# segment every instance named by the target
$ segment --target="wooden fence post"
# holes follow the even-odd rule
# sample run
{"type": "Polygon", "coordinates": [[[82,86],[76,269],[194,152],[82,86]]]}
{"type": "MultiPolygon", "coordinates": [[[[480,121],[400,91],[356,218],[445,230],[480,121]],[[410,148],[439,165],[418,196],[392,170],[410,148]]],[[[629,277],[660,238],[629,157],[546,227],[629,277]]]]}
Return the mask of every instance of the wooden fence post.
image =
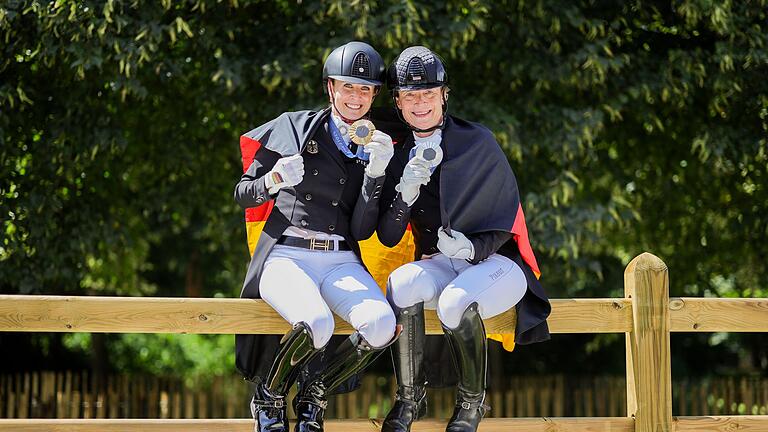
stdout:
{"type": "Polygon", "coordinates": [[[667,266],[657,257],[648,253],[644,253],[631,260],[624,273],[625,289],[625,296],[632,299],[633,321],[632,333],[627,333],[626,341],[627,379],[627,415],[635,418],[635,432],[672,432],[672,405],[670,349],[669,282],[667,266]]]}

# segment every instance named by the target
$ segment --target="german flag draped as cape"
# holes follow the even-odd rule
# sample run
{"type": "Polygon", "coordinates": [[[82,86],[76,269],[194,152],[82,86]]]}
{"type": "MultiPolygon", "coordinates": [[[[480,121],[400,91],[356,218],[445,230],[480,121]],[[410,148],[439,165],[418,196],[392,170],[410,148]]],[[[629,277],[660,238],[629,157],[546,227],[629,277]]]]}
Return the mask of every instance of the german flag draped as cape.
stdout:
{"type": "MultiPolygon", "coordinates": [[[[382,289],[385,289],[388,276],[393,270],[406,263],[412,261],[415,248],[412,233],[409,229],[399,243],[394,248],[388,248],[379,242],[376,234],[369,239],[359,243],[364,263],[369,271],[382,289]]],[[[245,210],[245,215],[248,249],[252,256],[265,224],[274,206],[274,201],[270,200],[258,207],[249,208],[245,210]]],[[[259,140],[252,138],[249,133],[240,136],[240,146],[244,173],[249,168],[257,151],[261,148],[262,144],[259,140]]]]}
{"type": "Polygon", "coordinates": [[[551,309],[548,299],[539,281],[540,271],[530,243],[516,179],[507,159],[490,130],[479,124],[448,116],[443,132],[442,141],[445,154],[441,165],[440,186],[440,201],[443,226],[468,234],[492,231],[512,232],[512,239],[497,252],[507,256],[518,264],[526,275],[528,290],[517,306],[517,321],[515,335],[488,335],[493,339],[502,341],[506,350],[512,350],[514,343],[528,344],[549,339],[549,333],[546,321],[551,309]]]}
{"type": "MultiPolygon", "coordinates": [[[[525,344],[547,339],[549,335],[545,320],[550,311],[549,303],[538,280],[540,273],[529,239],[516,181],[505,155],[501,150],[490,131],[480,125],[449,117],[443,132],[443,141],[446,147],[446,155],[441,167],[441,204],[444,214],[444,224],[465,233],[499,230],[513,233],[514,246],[506,244],[502,249],[515,249],[507,253],[500,252],[518,262],[528,279],[529,289],[518,307],[517,342],[525,344]]],[[[385,289],[388,275],[401,265],[413,260],[415,247],[410,228],[395,248],[387,248],[378,241],[376,235],[360,244],[364,263],[382,289],[385,289]]],[[[247,209],[245,213],[248,246],[251,256],[273,206],[273,200],[260,206],[247,209]]],[[[248,169],[261,144],[257,139],[244,135],[240,138],[240,144],[244,171],[248,169]]],[[[514,348],[515,334],[489,334],[490,338],[500,341],[509,352],[514,348]]],[[[385,131],[399,129],[390,125],[379,127],[385,131]]],[[[400,134],[390,133],[393,137],[400,134]]],[[[374,116],[373,121],[379,125],[374,116]]]]}
{"type": "MultiPolygon", "coordinates": [[[[260,149],[268,149],[284,156],[300,153],[319,128],[329,117],[329,108],[321,111],[302,111],[285,113],[274,119],[240,136],[240,145],[244,172],[248,170],[260,149]]],[[[252,257],[241,296],[252,298],[259,298],[259,289],[258,285],[263,264],[280,232],[271,232],[273,220],[269,216],[276,210],[272,199],[259,206],[246,209],[245,213],[248,247],[252,257]]],[[[267,374],[272,361],[272,354],[277,348],[280,338],[276,335],[236,335],[236,366],[247,380],[257,380],[267,374]]],[[[363,260],[380,285],[384,288],[389,272],[412,259],[414,246],[410,230],[395,248],[386,248],[374,238],[359,243],[363,260]]],[[[310,364],[305,366],[299,380],[303,382],[309,380],[325,368],[326,356],[321,354],[310,364]]],[[[335,391],[339,393],[352,390],[357,386],[359,380],[353,376],[347,383],[335,391]]],[[[334,335],[326,352],[333,352],[333,346],[343,341],[343,337],[334,335]]]]}

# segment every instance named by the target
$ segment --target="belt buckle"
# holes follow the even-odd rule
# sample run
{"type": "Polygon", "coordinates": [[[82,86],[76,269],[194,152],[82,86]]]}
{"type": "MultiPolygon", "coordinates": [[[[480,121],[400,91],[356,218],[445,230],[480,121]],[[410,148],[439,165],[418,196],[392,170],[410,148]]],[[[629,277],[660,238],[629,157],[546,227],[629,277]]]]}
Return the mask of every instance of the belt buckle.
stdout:
{"type": "Polygon", "coordinates": [[[327,251],[331,250],[331,240],[328,239],[324,240],[318,240],[314,238],[313,237],[310,241],[310,249],[313,250],[318,250],[327,251]]]}

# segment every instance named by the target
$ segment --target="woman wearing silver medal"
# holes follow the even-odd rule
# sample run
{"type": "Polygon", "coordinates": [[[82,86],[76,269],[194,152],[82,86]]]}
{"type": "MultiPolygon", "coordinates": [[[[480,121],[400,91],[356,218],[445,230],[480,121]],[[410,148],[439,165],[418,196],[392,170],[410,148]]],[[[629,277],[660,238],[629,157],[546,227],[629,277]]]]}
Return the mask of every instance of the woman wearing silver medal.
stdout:
{"type": "Polygon", "coordinates": [[[286,415],[286,393],[302,371],[299,393],[293,403],[298,419],[295,431],[322,431],[327,395],[370,363],[382,350],[397,338],[395,316],[385,297],[362,263],[358,243],[363,221],[368,218],[376,219],[385,169],[393,153],[392,139],[387,135],[364,125],[356,131],[358,135],[370,135],[371,142],[363,147],[350,140],[351,123],[366,116],[384,78],[383,58],[369,45],[361,42],[350,42],[334,50],[324,63],[323,76],[330,103],[325,110],[287,113],[245,134],[241,139],[257,147],[253,161],[235,188],[235,200],[244,208],[266,205],[271,199],[274,205],[265,223],[250,264],[241,297],[263,299],[293,326],[283,338],[266,373],[260,373],[256,363],[261,354],[253,335],[237,335],[237,367],[247,379],[257,384],[251,407],[256,424],[255,431],[289,431],[286,415]],[[327,350],[319,356],[334,332],[333,312],[351,324],[356,331],[334,350],[327,350]]]}
{"type": "Polygon", "coordinates": [[[515,340],[520,345],[549,339],[546,320],[551,308],[538,279],[538,267],[530,245],[515,178],[504,154],[490,131],[482,125],[447,115],[448,75],[442,60],[426,47],[416,46],[405,49],[389,67],[388,84],[401,119],[413,132],[397,149],[388,167],[377,230],[379,240],[389,247],[398,244],[410,222],[416,245],[415,261],[399,267],[389,277],[387,295],[403,328],[402,337],[392,346],[398,388],[395,402],[383,424],[382,432],[409,431],[412,423],[426,413],[426,368],[452,368],[452,364],[425,360],[424,308],[436,309],[446,337],[458,376],[456,408],[445,430],[452,432],[475,431],[489,407],[485,403],[487,344],[483,320],[517,307],[518,317],[515,340]]]}

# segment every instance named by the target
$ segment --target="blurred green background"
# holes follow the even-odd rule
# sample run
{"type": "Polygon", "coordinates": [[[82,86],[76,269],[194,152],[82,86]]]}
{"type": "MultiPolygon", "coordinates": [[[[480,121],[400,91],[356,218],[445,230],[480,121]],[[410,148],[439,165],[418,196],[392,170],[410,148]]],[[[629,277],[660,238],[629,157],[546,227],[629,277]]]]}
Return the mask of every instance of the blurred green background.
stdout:
{"type": "MultiPolygon", "coordinates": [[[[531,238],[543,274],[542,281],[550,297],[623,297],[622,271],[631,258],[646,250],[659,256],[669,265],[671,296],[768,297],[768,0],[590,1],[284,1],[1,1],[0,11],[0,293],[88,295],[238,297],[248,260],[242,212],[231,197],[241,171],[238,136],[287,110],[322,107],[326,103],[321,82],[322,61],[333,48],[350,40],[369,41],[390,62],[403,48],[420,43],[444,57],[451,82],[449,113],[487,125],[494,131],[518,177],[531,238]]],[[[90,369],[98,373],[145,373],[204,381],[234,372],[233,336],[41,334],[0,333],[0,371],[90,369]]],[[[552,341],[506,353],[492,348],[493,374],[624,374],[624,335],[556,335],[552,341]]],[[[673,334],[673,373],[676,378],[730,374],[768,376],[768,334],[673,334]]],[[[390,372],[386,359],[374,368],[383,375],[390,372]]],[[[385,90],[375,104],[392,104],[385,90]]]]}

